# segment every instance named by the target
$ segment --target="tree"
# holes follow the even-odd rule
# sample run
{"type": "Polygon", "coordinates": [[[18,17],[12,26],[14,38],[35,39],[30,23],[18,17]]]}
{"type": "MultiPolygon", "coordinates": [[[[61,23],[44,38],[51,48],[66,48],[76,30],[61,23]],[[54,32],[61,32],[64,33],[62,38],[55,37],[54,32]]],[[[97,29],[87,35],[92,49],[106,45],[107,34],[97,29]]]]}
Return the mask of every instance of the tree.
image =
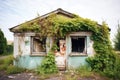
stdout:
{"type": "Polygon", "coordinates": [[[116,33],[114,42],[115,50],[116,50],[120,51],[120,24],[118,24],[118,26],[117,33],[116,33]]]}
{"type": "Polygon", "coordinates": [[[6,53],[7,43],[7,41],[5,37],[4,38],[4,34],[0,28],[0,54],[2,54],[6,53]]]}

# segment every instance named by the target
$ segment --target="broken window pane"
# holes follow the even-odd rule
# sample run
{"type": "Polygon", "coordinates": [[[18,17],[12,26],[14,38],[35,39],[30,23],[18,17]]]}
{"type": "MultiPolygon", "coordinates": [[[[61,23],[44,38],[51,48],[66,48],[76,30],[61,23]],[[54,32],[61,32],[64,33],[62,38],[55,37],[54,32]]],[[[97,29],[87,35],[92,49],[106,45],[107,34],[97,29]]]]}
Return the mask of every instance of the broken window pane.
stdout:
{"type": "Polygon", "coordinates": [[[72,46],[72,52],[76,52],[83,53],[85,48],[85,37],[73,36],[72,38],[71,36],[72,46]]]}
{"type": "Polygon", "coordinates": [[[46,38],[42,38],[42,39],[39,37],[33,37],[33,47],[32,45],[33,49],[33,52],[45,52],[46,50],[46,38]]]}

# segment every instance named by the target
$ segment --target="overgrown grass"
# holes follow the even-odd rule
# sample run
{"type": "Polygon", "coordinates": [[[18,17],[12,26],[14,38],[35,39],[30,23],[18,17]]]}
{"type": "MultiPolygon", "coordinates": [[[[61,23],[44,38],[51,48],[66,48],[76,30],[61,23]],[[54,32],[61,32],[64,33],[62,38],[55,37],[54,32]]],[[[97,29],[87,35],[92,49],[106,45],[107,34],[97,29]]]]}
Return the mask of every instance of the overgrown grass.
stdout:
{"type": "Polygon", "coordinates": [[[50,78],[59,77],[59,73],[53,73],[49,74],[40,74],[38,75],[40,80],[49,79],[50,78]]]}
{"type": "Polygon", "coordinates": [[[85,65],[83,66],[81,66],[77,68],[69,68],[66,72],[64,76],[66,80],[76,80],[80,77],[89,77],[93,76],[93,73],[95,72],[92,72],[90,67],[85,65]]]}
{"type": "Polygon", "coordinates": [[[78,68],[70,68],[65,71],[60,72],[62,71],[57,72],[59,73],[44,74],[40,74],[38,75],[40,80],[49,79],[54,79],[57,78],[55,79],[66,80],[80,80],[78,79],[83,80],[81,79],[90,80],[88,79],[93,80],[109,80],[107,77],[103,76],[98,73],[91,71],[91,68],[90,67],[85,65],[86,66],[82,66],[78,68]]]}
{"type": "Polygon", "coordinates": [[[7,71],[6,69],[7,74],[13,74],[20,73],[26,70],[23,68],[21,68],[11,65],[7,68],[7,71]]]}
{"type": "Polygon", "coordinates": [[[8,74],[12,74],[19,73],[25,71],[25,69],[14,66],[13,65],[13,61],[14,59],[12,55],[10,55],[1,59],[0,60],[0,71],[4,71],[8,74]]]}
{"type": "Polygon", "coordinates": [[[80,66],[80,67],[76,69],[76,72],[82,77],[89,77],[93,75],[93,72],[92,72],[90,67],[86,65],[82,66],[80,66]]]}

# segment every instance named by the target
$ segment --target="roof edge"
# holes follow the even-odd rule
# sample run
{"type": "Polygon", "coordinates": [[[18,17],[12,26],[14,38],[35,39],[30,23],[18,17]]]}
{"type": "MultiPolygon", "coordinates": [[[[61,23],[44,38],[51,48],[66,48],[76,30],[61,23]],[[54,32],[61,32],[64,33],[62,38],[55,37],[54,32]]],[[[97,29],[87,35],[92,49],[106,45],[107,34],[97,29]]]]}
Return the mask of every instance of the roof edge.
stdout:
{"type": "Polygon", "coordinates": [[[8,29],[12,32],[15,32],[15,30],[12,30],[15,28],[25,23],[31,22],[35,20],[40,18],[41,19],[45,18],[49,16],[50,16],[51,13],[55,13],[56,14],[60,13],[65,15],[71,18],[74,18],[76,16],[74,14],[64,10],[61,8],[59,8],[55,10],[50,12],[43,15],[30,20],[17,25],[11,28],[8,29]]]}

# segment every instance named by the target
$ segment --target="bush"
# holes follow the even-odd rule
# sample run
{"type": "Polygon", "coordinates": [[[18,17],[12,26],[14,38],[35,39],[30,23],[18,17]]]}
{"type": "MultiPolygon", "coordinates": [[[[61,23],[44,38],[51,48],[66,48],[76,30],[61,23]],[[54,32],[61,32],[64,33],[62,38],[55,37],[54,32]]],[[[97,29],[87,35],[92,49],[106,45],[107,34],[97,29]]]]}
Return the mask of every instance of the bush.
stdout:
{"type": "Polygon", "coordinates": [[[41,74],[45,74],[56,73],[58,72],[57,66],[56,66],[54,54],[51,52],[50,51],[46,57],[45,57],[40,66],[38,66],[37,71],[37,73],[41,74]]]}
{"type": "Polygon", "coordinates": [[[12,53],[13,51],[13,44],[9,45],[7,45],[7,52],[12,53]]]}
{"type": "Polygon", "coordinates": [[[0,28],[0,55],[6,53],[7,43],[7,41],[2,30],[0,28]]]}
{"type": "Polygon", "coordinates": [[[113,64],[115,65],[113,71],[113,79],[116,80],[120,79],[120,57],[117,53],[116,60],[117,61],[113,64]]]}
{"type": "Polygon", "coordinates": [[[99,54],[97,54],[93,57],[87,58],[87,60],[86,60],[89,64],[91,67],[93,71],[99,72],[104,75],[115,80],[120,79],[120,57],[119,59],[120,56],[117,54],[111,52],[111,54],[106,53],[108,54],[104,53],[106,54],[102,54],[102,56],[99,54]]]}
{"type": "Polygon", "coordinates": [[[21,68],[11,65],[7,68],[6,72],[7,70],[7,74],[13,74],[20,73],[26,70],[22,68],[21,68]]]}

